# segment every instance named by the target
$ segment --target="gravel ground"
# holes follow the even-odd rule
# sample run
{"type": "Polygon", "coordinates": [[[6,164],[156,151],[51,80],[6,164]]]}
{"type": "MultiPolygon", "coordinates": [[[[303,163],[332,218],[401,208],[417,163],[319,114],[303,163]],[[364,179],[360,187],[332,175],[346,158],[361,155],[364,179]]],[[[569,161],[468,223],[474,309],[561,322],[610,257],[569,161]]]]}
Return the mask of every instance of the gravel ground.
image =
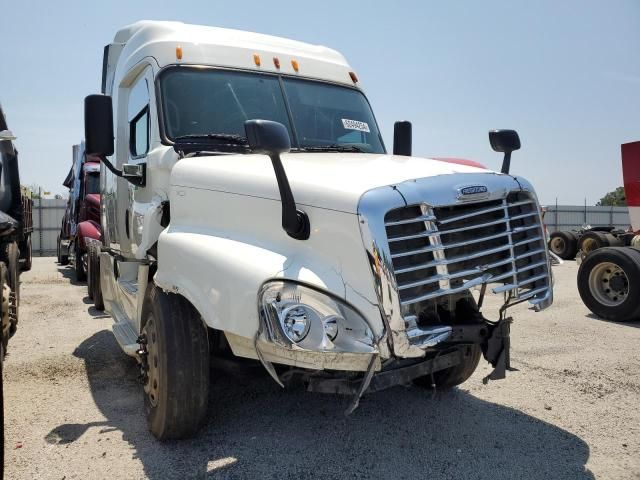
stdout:
{"type": "Polygon", "coordinates": [[[512,329],[512,364],[520,371],[510,373],[506,380],[483,385],[480,379],[491,370],[484,363],[467,383],[454,391],[434,393],[413,387],[399,387],[365,397],[357,411],[349,418],[342,415],[347,398],[281,389],[259,369],[248,368],[237,373],[216,373],[211,393],[209,423],[197,439],[160,444],[147,431],[135,362],[121,353],[110,331],[111,320],[95,310],[86,296],[86,286],[74,283],[71,269],[58,266],[52,258],[36,258],[32,271],[22,275],[21,324],[10,344],[5,367],[6,479],[57,479],[284,478],[577,479],[640,479],[640,324],[614,324],[594,318],[582,304],[575,288],[576,266],[572,261],[553,269],[556,275],[556,302],[547,312],[535,313],[522,306],[514,308],[515,323],[512,329]]]}

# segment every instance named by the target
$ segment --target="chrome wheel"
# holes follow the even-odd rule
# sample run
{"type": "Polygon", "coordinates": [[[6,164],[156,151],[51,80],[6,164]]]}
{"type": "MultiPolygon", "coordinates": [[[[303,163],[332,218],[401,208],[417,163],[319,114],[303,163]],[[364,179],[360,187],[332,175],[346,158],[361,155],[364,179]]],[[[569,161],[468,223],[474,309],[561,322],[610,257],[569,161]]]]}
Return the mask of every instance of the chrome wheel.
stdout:
{"type": "Polygon", "coordinates": [[[143,330],[143,336],[146,341],[145,347],[146,353],[146,374],[144,390],[152,406],[156,407],[158,403],[160,383],[158,365],[159,361],[158,356],[158,341],[154,318],[151,316],[148,320],[143,330]]]}
{"type": "Polygon", "coordinates": [[[563,238],[559,237],[556,237],[551,240],[550,245],[550,249],[551,249],[553,253],[558,254],[564,252],[565,248],[565,242],[563,238]]]}
{"type": "Polygon", "coordinates": [[[626,274],[618,265],[608,262],[604,262],[595,266],[589,274],[589,288],[594,298],[600,303],[607,306],[613,307],[621,305],[627,298],[629,294],[629,280],[626,274]]]}

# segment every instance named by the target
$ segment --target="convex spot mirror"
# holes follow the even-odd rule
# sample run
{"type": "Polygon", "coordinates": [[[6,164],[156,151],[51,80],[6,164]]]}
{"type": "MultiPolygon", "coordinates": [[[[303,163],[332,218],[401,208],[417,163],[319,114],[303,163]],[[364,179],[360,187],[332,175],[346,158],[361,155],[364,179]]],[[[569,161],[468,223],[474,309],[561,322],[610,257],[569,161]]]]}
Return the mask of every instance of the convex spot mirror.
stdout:
{"type": "Polygon", "coordinates": [[[0,131],[0,140],[3,141],[13,141],[17,139],[17,137],[9,130],[4,130],[0,131]]]}
{"type": "Polygon", "coordinates": [[[518,133],[514,130],[491,130],[489,133],[489,138],[491,146],[494,151],[503,153],[506,152],[511,152],[520,149],[521,147],[520,139],[518,133]]]}
{"type": "Polygon", "coordinates": [[[256,119],[257,120],[250,120],[245,122],[245,131],[248,143],[253,153],[271,155],[276,155],[290,151],[291,147],[290,137],[286,128],[283,124],[272,121],[256,119]]]}

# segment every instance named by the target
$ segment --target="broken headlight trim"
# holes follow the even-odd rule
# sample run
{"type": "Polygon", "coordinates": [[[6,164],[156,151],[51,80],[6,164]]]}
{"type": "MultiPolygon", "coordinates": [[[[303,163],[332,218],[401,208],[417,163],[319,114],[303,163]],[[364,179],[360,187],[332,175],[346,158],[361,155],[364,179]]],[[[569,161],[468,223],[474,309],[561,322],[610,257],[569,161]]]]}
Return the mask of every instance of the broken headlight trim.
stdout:
{"type": "Polygon", "coordinates": [[[357,311],[341,300],[312,288],[289,281],[272,281],[265,284],[259,294],[259,306],[264,335],[266,339],[286,347],[295,346],[306,350],[317,351],[361,353],[372,353],[376,351],[376,343],[372,330],[362,316],[357,311]]]}

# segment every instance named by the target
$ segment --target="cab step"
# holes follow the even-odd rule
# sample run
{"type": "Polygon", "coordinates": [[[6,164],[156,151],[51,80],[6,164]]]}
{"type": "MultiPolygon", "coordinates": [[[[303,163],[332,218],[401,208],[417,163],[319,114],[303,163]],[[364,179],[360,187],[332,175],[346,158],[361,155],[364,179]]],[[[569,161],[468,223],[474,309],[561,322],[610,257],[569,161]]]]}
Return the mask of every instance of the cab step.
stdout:
{"type": "Polygon", "coordinates": [[[137,340],[138,336],[128,321],[121,321],[113,324],[112,329],[116,339],[126,354],[136,358],[139,347],[137,340]]]}

